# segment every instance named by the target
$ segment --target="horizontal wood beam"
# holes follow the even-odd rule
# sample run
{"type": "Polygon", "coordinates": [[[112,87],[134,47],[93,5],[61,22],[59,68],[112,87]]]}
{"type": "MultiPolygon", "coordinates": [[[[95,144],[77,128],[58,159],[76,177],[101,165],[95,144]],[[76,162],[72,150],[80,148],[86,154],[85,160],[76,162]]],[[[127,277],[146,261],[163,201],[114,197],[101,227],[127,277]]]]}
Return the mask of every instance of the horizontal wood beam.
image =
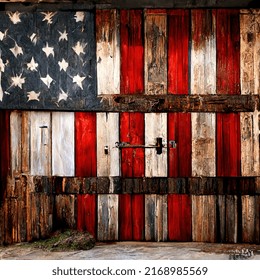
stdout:
{"type": "Polygon", "coordinates": [[[152,95],[105,95],[98,97],[100,100],[100,110],[105,111],[124,112],[122,111],[149,112],[220,112],[224,113],[237,112],[252,112],[259,109],[259,96],[255,95],[172,95],[162,95],[158,96],[152,95]]]}

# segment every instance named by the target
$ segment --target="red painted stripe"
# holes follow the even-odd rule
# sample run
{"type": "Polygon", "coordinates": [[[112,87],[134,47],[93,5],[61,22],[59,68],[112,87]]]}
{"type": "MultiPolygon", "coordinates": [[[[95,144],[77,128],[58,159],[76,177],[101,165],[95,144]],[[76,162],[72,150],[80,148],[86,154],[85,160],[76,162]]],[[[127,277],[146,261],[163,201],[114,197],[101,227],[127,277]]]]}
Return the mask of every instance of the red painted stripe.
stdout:
{"type": "Polygon", "coordinates": [[[143,93],[144,89],[144,53],[143,30],[143,14],[142,10],[121,10],[120,15],[120,35],[121,43],[120,41],[121,61],[121,75],[120,86],[121,94],[138,94],[143,93]]]}
{"type": "Polygon", "coordinates": [[[217,34],[216,32],[217,50],[217,94],[240,94],[241,90],[240,89],[240,30],[239,17],[240,11],[235,9],[227,9],[223,10],[221,9],[216,11],[216,26],[217,34]]]}
{"type": "Polygon", "coordinates": [[[168,237],[170,241],[191,241],[192,239],[192,230],[191,207],[191,199],[189,195],[169,194],[168,197],[168,237]]]}
{"type": "MultiPolygon", "coordinates": [[[[144,145],[144,113],[125,113],[120,113],[120,142],[127,142],[134,145],[144,145]]],[[[121,151],[121,172],[123,177],[140,177],[144,176],[144,148],[122,148],[121,151]]]]}
{"type": "Polygon", "coordinates": [[[188,94],[189,88],[188,89],[189,81],[188,75],[189,71],[188,67],[189,47],[189,32],[190,20],[189,11],[185,10],[169,10],[168,15],[168,92],[172,94],[188,94]]]}
{"type": "Polygon", "coordinates": [[[75,112],[75,148],[76,176],[85,177],[96,177],[97,172],[96,137],[96,113],[90,112],[75,112]]]}
{"type": "Polygon", "coordinates": [[[191,113],[168,113],[168,141],[175,140],[177,144],[175,148],[169,147],[168,152],[168,177],[191,177],[191,113]]]}
{"type": "Polygon", "coordinates": [[[81,231],[87,231],[95,237],[96,237],[96,209],[97,205],[96,200],[96,195],[86,194],[84,195],[78,195],[77,198],[78,207],[77,210],[77,229],[81,231]]]}
{"type": "Polygon", "coordinates": [[[241,152],[240,131],[240,114],[231,113],[229,114],[220,114],[220,112],[217,116],[217,176],[241,176],[241,152]]]}
{"type": "Polygon", "coordinates": [[[144,195],[136,194],[121,194],[119,197],[119,237],[120,241],[132,240],[139,241],[144,240],[144,229],[145,225],[144,220],[145,215],[144,214],[144,195]]]}

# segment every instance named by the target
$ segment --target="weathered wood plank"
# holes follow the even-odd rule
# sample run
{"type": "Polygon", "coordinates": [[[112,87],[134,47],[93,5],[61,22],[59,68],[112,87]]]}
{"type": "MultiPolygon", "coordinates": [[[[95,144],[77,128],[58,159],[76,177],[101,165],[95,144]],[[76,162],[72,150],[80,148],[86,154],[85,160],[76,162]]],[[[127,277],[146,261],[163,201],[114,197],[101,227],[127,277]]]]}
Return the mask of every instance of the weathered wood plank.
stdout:
{"type": "Polygon", "coordinates": [[[120,94],[136,94],[143,93],[144,89],[144,53],[143,30],[143,10],[120,10],[120,52],[121,56],[120,61],[121,61],[120,94]]]}
{"type": "Polygon", "coordinates": [[[105,194],[103,195],[98,195],[98,207],[97,205],[98,212],[97,216],[98,220],[97,239],[100,241],[111,241],[118,240],[118,208],[119,202],[118,195],[109,195],[105,194]]]}
{"type": "Polygon", "coordinates": [[[96,10],[96,46],[97,68],[97,82],[98,94],[119,94],[120,90],[120,49],[119,28],[120,27],[118,10],[96,10]]]}
{"type": "Polygon", "coordinates": [[[168,113],[168,147],[169,145],[168,152],[168,177],[191,177],[191,113],[168,113]],[[177,146],[171,146],[170,141],[175,141],[177,146]]]}
{"type": "MultiPolygon", "coordinates": [[[[167,113],[151,113],[149,114],[145,114],[145,146],[156,146],[157,138],[161,138],[163,146],[167,145],[167,113]]],[[[156,148],[145,148],[145,177],[167,177],[167,148],[162,148],[162,152],[158,154],[156,148]]]]}
{"type": "Polygon", "coordinates": [[[29,173],[30,171],[30,133],[29,135],[30,121],[29,123],[30,114],[28,111],[24,111],[23,113],[22,111],[22,121],[21,119],[22,125],[21,137],[22,141],[22,160],[21,165],[23,174],[24,173],[29,173]]]}
{"type": "Polygon", "coordinates": [[[31,168],[30,175],[40,175],[51,176],[51,149],[52,145],[51,140],[51,114],[48,112],[30,112],[28,121],[30,129],[29,131],[30,139],[30,170],[31,168]]]}
{"type": "Polygon", "coordinates": [[[91,234],[92,234],[95,239],[96,237],[96,223],[97,225],[96,210],[97,204],[96,200],[97,196],[93,194],[87,194],[85,195],[78,195],[77,198],[77,229],[83,231],[87,231],[91,234]]]}
{"type": "Polygon", "coordinates": [[[144,35],[145,37],[145,94],[166,94],[167,90],[167,18],[166,11],[162,10],[146,10],[145,13],[144,35]]]}
{"type": "Polygon", "coordinates": [[[166,241],[167,239],[167,195],[159,195],[154,194],[150,195],[145,195],[145,240],[148,241],[166,241]]]}
{"type": "Polygon", "coordinates": [[[192,20],[192,35],[191,58],[191,94],[216,94],[216,32],[215,11],[209,10],[192,10],[191,14],[192,20]]]}
{"type": "Polygon", "coordinates": [[[63,112],[65,113],[57,112],[53,112],[52,115],[52,175],[65,176],[74,176],[75,172],[75,154],[74,141],[75,143],[74,136],[74,113],[70,112],[63,112]]]}
{"type": "Polygon", "coordinates": [[[216,157],[215,153],[216,145],[216,135],[215,137],[216,129],[216,117],[214,113],[191,113],[192,133],[192,176],[216,176],[216,157]]]}
{"type": "Polygon", "coordinates": [[[189,53],[189,40],[190,16],[188,10],[168,10],[168,48],[168,92],[172,94],[188,94],[189,88],[189,76],[188,78],[189,71],[188,67],[189,53]]]}
{"type": "Polygon", "coordinates": [[[238,199],[236,195],[227,195],[226,198],[226,242],[231,243],[237,243],[238,241],[238,210],[239,212],[238,203],[238,199]]]}
{"type": "Polygon", "coordinates": [[[90,112],[75,112],[75,137],[76,141],[75,148],[75,175],[82,177],[96,177],[97,171],[97,162],[96,139],[96,113],[90,112]]]}
{"type": "MultiPolygon", "coordinates": [[[[120,142],[125,142],[131,145],[144,145],[144,114],[140,113],[120,113],[120,142]]],[[[121,151],[121,171],[123,177],[143,177],[144,175],[145,164],[144,153],[144,148],[122,148],[121,151]]]]}
{"type": "Polygon", "coordinates": [[[119,176],[120,174],[119,154],[119,150],[116,146],[116,142],[119,142],[119,113],[97,113],[97,176],[119,176]]]}
{"type": "Polygon", "coordinates": [[[21,132],[21,127],[22,121],[21,116],[21,112],[17,111],[12,111],[10,117],[10,142],[11,154],[10,152],[11,160],[11,174],[14,175],[21,173],[21,165],[22,161],[21,154],[22,145],[21,132]]]}
{"type": "Polygon", "coordinates": [[[255,237],[257,223],[256,222],[257,213],[256,212],[256,203],[257,201],[255,197],[246,195],[247,196],[242,196],[242,242],[249,243],[255,243],[256,241],[256,235],[255,237]]]}
{"type": "Polygon", "coordinates": [[[217,176],[241,176],[241,147],[240,124],[240,115],[235,113],[225,114],[217,113],[217,145],[216,149],[217,167],[217,176]]]}
{"type": "Polygon", "coordinates": [[[241,94],[259,94],[260,92],[260,59],[259,55],[260,47],[260,32],[258,26],[260,15],[259,10],[240,10],[240,54],[241,68],[240,72],[241,78],[241,94]]]}
{"type": "Polygon", "coordinates": [[[191,231],[192,227],[191,204],[191,197],[188,195],[169,194],[168,197],[168,237],[169,241],[182,241],[184,242],[191,241],[192,237],[192,233],[191,231]]]}
{"type": "Polygon", "coordinates": [[[213,195],[198,196],[192,195],[192,240],[198,242],[216,242],[216,235],[217,231],[216,226],[216,197],[213,195]]]}

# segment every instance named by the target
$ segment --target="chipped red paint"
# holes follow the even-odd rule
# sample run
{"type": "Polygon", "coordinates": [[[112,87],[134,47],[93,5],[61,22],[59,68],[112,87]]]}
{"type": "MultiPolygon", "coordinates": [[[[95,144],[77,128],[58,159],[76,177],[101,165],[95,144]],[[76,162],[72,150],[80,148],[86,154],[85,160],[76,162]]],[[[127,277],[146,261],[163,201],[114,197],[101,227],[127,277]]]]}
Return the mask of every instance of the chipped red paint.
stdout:
{"type": "Polygon", "coordinates": [[[95,237],[96,237],[96,223],[97,225],[96,210],[97,205],[96,198],[97,196],[94,194],[86,194],[82,195],[80,193],[77,197],[77,204],[78,202],[77,211],[77,229],[81,231],[87,231],[95,237]]]}
{"type": "Polygon", "coordinates": [[[169,145],[168,154],[168,177],[191,177],[191,113],[168,113],[168,144],[172,139],[177,143],[175,148],[169,145]]]}
{"type": "Polygon", "coordinates": [[[191,241],[192,237],[191,210],[191,197],[188,195],[173,194],[169,194],[168,197],[168,237],[169,241],[191,241]]]}
{"type": "Polygon", "coordinates": [[[144,229],[145,225],[144,220],[145,215],[144,210],[144,195],[140,194],[121,194],[119,197],[119,240],[123,241],[127,240],[131,240],[140,241],[144,239],[144,229]]]}
{"type": "Polygon", "coordinates": [[[120,36],[121,66],[121,77],[120,84],[121,94],[138,94],[143,93],[144,89],[144,52],[143,29],[143,10],[120,10],[120,19],[121,23],[120,28],[120,36]]]}
{"type": "Polygon", "coordinates": [[[188,76],[189,70],[188,62],[189,42],[190,14],[188,10],[169,10],[168,15],[168,92],[174,94],[188,94],[189,86],[189,80],[188,76]]]}
{"type": "Polygon", "coordinates": [[[76,166],[75,170],[76,176],[85,177],[97,177],[97,166],[96,143],[96,113],[88,112],[90,113],[84,112],[76,112],[75,115],[75,162],[76,166]]]}

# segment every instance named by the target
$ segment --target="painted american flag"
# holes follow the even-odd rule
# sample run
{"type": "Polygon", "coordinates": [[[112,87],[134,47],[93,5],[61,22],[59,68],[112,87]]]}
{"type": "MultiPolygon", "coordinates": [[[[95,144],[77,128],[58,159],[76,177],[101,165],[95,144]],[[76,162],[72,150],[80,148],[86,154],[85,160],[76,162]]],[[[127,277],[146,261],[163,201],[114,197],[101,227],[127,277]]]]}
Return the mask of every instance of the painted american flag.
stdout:
{"type": "Polygon", "coordinates": [[[96,93],[95,46],[94,23],[93,13],[78,11],[76,12],[38,12],[34,13],[4,12],[0,12],[0,107],[11,108],[52,109],[64,108],[68,109],[77,107],[82,109],[86,105],[88,97],[96,93]]]}

